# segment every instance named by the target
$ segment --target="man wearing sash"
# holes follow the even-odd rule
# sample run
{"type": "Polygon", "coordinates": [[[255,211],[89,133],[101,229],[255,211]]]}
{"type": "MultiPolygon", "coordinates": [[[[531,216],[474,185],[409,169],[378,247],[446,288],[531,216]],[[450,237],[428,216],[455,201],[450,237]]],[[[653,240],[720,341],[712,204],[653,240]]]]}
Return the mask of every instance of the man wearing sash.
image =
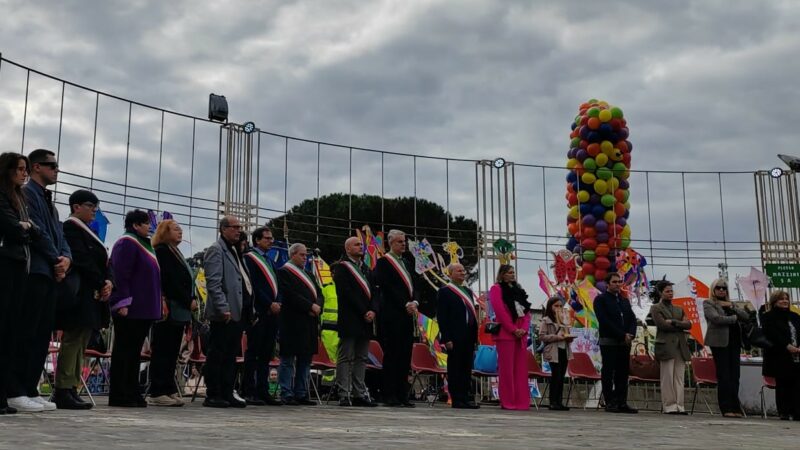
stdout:
{"type": "Polygon", "coordinates": [[[252,231],[252,250],[246,254],[244,259],[253,284],[255,317],[253,323],[247,327],[247,347],[244,364],[243,387],[247,403],[253,405],[280,405],[281,403],[269,395],[269,364],[274,354],[279,315],[281,306],[278,291],[278,283],[272,261],[266,256],[274,240],[271,230],[265,226],[252,231]]]}
{"type": "Polygon", "coordinates": [[[245,407],[246,403],[233,397],[236,356],[241,352],[241,340],[243,329],[242,318],[248,316],[248,312],[243,310],[253,292],[250,277],[237,247],[242,226],[238,218],[231,216],[224,216],[219,222],[220,238],[206,250],[203,263],[206,278],[207,298],[205,313],[210,322],[209,346],[205,371],[207,390],[207,398],[202,405],[216,408],[245,407]]]}
{"type": "Polygon", "coordinates": [[[473,292],[463,284],[466,277],[466,271],[463,265],[455,263],[447,267],[451,282],[437,291],[437,319],[440,327],[441,339],[447,351],[447,366],[448,388],[452,401],[452,408],[476,409],[480,407],[474,402],[474,396],[471,391],[471,376],[474,353],[478,335],[477,318],[473,300],[473,292]]]}
{"type": "Polygon", "coordinates": [[[280,296],[282,300],[279,321],[279,343],[280,353],[279,380],[282,403],[289,405],[317,405],[309,399],[308,380],[312,356],[317,353],[321,312],[323,304],[323,296],[312,275],[308,274],[304,269],[308,254],[305,245],[296,242],[288,248],[289,261],[277,272],[280,296]]]}
{"type": "Polygon", "coordinates": [[[375,279],[380,293],[379,314],[379,327],[384,355],[383,378],[384,376],[383,399],[387,406],[394,407],[402,406],[415,407],[408,399],[408,378],[416,323],[415,319],[419,302],[412,276],[414,266],[402,257],[406,249],[406,239],[404,231],[390,230],[387,237],[391,251],[377,261],[375,269],[375,279]]]}
{"type": "Polygon", "coordinates": [[[333,276],[338,302],[338,311],[337,326],[340,340],[337,352],[336,384],[339,392],[340,406],[377,406],[370,398],[364,379],[370,341],[372,337],[376,309],[373,297],[375,289],[370,279],[370,273],[363,261],[364,248],[363,243],[358,237],[350,237],[345,242],[345,255],[333,268],[333,276]]]}

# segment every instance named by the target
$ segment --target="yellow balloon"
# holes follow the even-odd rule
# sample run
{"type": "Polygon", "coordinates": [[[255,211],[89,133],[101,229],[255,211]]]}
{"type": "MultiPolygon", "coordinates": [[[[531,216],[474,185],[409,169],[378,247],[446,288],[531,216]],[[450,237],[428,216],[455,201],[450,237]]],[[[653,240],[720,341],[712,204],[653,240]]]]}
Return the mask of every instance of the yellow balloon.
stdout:
{"type": "Polygon", "coordinates": [[[631,206],[631,205],[630,201],[626,201],[624,204],[624,205],[627,210],[630,210],[631,206]]]}
{"type": "Polygon", "coordinates": [[[621,151],[619,149],[613,148],[608,152],[608,157],[613,161],[620,161],[623,159],[623,155],[621,151]]]}
{"type": "Polygon", "coordinates": [[[627,180],[630,176],[630,170],[625,170],[620,176],[622,179],[627,180]]]}
{"type": "Polygon", "coordinates": [[[599,111],[599,116],[598,116],[601,122],[607,122],[612,118],[612,114],[610,110],[606,109],[599,111]]]}
{"type": "Polygon", "coordinates": [[[581,177],[581,181],[585,184],[589,185],[593,184],[596,180],[596,176],[594,174],[587,172],[585,172],[581,177]]]}
{"type": "Polygon", "coordinates": [[[607,155],[609,155],[609,153],[614,148],[612,143],[609,141],[602,141],[600,145],[601,151],[607,155]]]}
{"type": "Polygon", "coordinates": [[[588,202],[590,198],[590,196],[589,192],[584,190],[580,190],[577,195],[578,201],[582,203],[588,202]]]}
{"type": "Polygon", "coordinates": [[[620,233],[621,237],[625,237],[630,238],[631,234],[631,229],[629,225],[627,223],[620,233]]]}
{"type": "Polygon", "coordinates": [[[609,188],[611,192],[615,192],[619,187],[619,180],[615,177],[610,178],[608,181],[609,188]]]}
{"type": "Polygon", "coordinates": [[[574,169],[577,165],[579,161],[577,159],[573,158],[572,158],[568,160],[566,166],[569,169],[574,169]]]}
{"type": "Polygon", "coordinates": [[[616,215],[614,211],[612,210],[608,210],[610,211],[606,211],[604,215],[604,219],[607,223],[612,224],[614,223],[616,219],[616,215]]]}
{"type": "Polygon", "coordinates": [[[601,179],[599,179],[595,181],[594,185],[594,189],[597,194],[601,195],[605,194],[608,190],[608,186],[607,182],[601,179]]]}
{"type": "Polygon", "coordinates": [[[579,210],[577,204],[576,206],[572,206],[569,211],[569,217],[573,218],[574,219],[578,219],[579,217],[579,210]]]}
{"type": "Polygon", "coordinates": [[[599,105],[597,106],[606,107],[606,108],[610,105],[605,101],[600,101],[597,104],[599,105]]]}
{"type": "Polygon", "coordinates": [[[607,164],[609,159],[607,155],[604,153],[599,153],[595,158],[596,163],[598,167],[603,167],[607,164]]]}

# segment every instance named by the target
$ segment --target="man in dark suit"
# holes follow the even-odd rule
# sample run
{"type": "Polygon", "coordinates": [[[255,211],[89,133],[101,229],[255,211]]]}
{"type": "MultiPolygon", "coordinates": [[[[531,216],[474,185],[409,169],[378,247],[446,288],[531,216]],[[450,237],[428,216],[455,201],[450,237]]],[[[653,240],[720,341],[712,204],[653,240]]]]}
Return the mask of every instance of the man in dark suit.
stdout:
{"type": "Polygon", "coordinates": [[[349,237],[345,243],[345,256],[333,267],[333,276],[338,302],[338,311],[337,326],[340,339],[337,355],[336,384],[339,392],[340,406],[377,406],[371,399],[364,380],[370,341],[373,335],[373,326],[377,308],[373,299],[375,289],[370,279],[371,274],[362,259],[364,253],[363,242],[357,237],[349,237]]]}
{"type": "Polygon", "coordinates": [[[466,277],[466,271],[462,264],[450,264],[448,271],[451,282],[437,291],[437,319],[440,327],[441,339],[447,351],[447,366],[448,388],[452,401],[452,408],[478,409],[471,390],[471,378],[473,358],[478,335],[476,310],[473,302],[474,296],[472,291],[467,287],[463,285],[466,277]]]}
{"type": "Polygon", "coordinates": [[[283,404],[269,394],[269,364],[274,354],[278,323],[278,318],[281,308],[277,277],[272,263],[267,254],[274,240],[271,230],[265,226],[252,231],[252,250],[245,254],[245,262],[253,283],[255,320],[247,329],[247,347],[244,364],[243,386],[246,403],[253,405],[279,405],[283,404]]]}
{"type": "Polygon", "coordinates": [[[638,411],[627,404],[628,380],[631,344],[636,332],[636,318],[631,308],[630,301],[621,294],[622,278],[617,272],[611,272],[606,276],[607,290],[594,299],[594,308],[599,326],[599,342],[602,359],[602,390],[606,403],[606,411],[616,413],[637,413],[638,411]]]}
{"type": "Polygon", "coordinates": [[[282,302],[279,324],[280,353],[279,382],[281,389],[281,399],[285,405],[317,405],[309,399],[308,380],[312,356],[317,353],[319,336],[320,316],[323,304],[323,295],[314,278],[304,270],[308,253],[304,244],[295,243],[288,248],[289,260],[277,273],[282,302]]]}
{"type": "Polygon", "coordinates": [[[396,406],[415,407],[409,400],[408,391],[408,377],[414,337],[415,319],[419,303],[417,290],[414,286],[413,265],[402,257],[406,249],[406,237],[404,232],[397,230],[390,230],[387,237],[391,251],[378,260],[374,272],[380,295],[379,310],[379,327],[384,353],[383,375],[384,379],[383,399],[387,406],[396,406]]]}

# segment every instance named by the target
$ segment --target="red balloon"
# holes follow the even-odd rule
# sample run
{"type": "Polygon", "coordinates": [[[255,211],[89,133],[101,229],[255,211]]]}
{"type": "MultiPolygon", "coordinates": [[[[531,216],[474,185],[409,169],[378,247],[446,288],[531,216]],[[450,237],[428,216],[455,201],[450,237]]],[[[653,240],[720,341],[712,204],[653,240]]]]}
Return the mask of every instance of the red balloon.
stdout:
{"type": "Polygon", "coordinates": [[[588,120],[588,116],[582,115],[580,121],[580,125],[583,126],[587,125],[588,120]]]}
{"type": "Polygon", "coordinates": [[[622,160],[626,167],[629,168],[630,168],[631,160],[631,153],[625,153],[623,154],[623,158],[622,160]]]}
{"type": "Polygon", "coordinates": [[[616,237],[617,236],[621,235],[623,228],[621,225],[615,225],[614,227],[616,237]]]}
{"type": "Polygon", "coordinates": [[[621,217],[625,214],[626,210],[624,203],[616,203],[614,207],[614,211],[617,217],[621,217]]]}
{"type": "Polygon", "coordinates": [[[589,144],[586,148],[586,152],[592,157],[593,157],[597,156],[600,152],[601,151],[600,146],[598,143],[591,143],[593,144],[589,144]]]}
{"type": "Polygon", "coordinates": [[[581,140],[579,143],[579,148],[584,149],[586,149],[589,144],[588,143],[586,140],[581,140]]]}
{"type": "Polygon", "coordinates": [[[610,120],[610,124],[612,128],[612,130],[617,131],[622,127],[620,119],[614,118],[610,120]]]}
{"type": "Polygon", "coordinates": [[[577,231],[578,233],[578,226],[576,222],[572,222],[574,223],[569,223],[567,227],[568,228],[568,232],[569,234],[574,236],[577,231]]]}
{"type": "Polygon", "coordinates": [[[606,276],[608,273],[608,271],[603,269],[596,269],[594,274],[597,281],[604,281],[606,276]]]}
{"type": "Polygon", "coordinates": [[[593,264],[589,262],[584,262],[582,265],[581,269],[584,276],[589,275],[594,275],[595,273],[595,268],[593,264]]]}
{"type": "Polygon", "coordinates": [[[618,202],[624,203],[625,199],[624,195],[625,195],[624,191],[622,189],[618,189],[614,192],[614,196],[618,202]]]}
{"type": "Polygon", "coordinates": [[[627,144],[624,140],[620,140],[620,141],[616,143],[615,148],[619,149],[622,153],[628,153],[629,149],[627,144]]]}
{"type": "Polygon", "coordinates": [[[574,168],[575,172],[579,177],[583,175],[584,172],[585,174],[585,170],[580,162],[578,162],[575,166],[574,168]]]}
{"type": "Polygon", "coordinates": [[[579,107],[579,110],[586,110],[590,107],[589,103],[583,102],[585,103],[581,103],[579,107]]]}
{"type": "Polygon", "coordinates": [[[581,247],[586,250],[593,250],[597,247],[597,243],[595,239],[590,238],[586,238],[581,240],[581,247]]]}
{"type": "Polygon", "coordinates": [[[570,193],[565,197],[567,197],[568,205],[571,206],[577,205],[578,201],[577,196],[575,193],[570,193]]]}
{"type": "Polygon", "coordinates": [[[571,138],[573,138],[578,137],[579,133],[579,130],[580,129],[576,128],[571,132],[570,137],[571,138]]]}
{"type": "Polygon", "coordinates": [[[582,233],[583,237],[588,238],[594,238],[598,235],[594,227],[586,227],[585,225],[582,229],[582,233]]]}
{"type": "Polygon", "coordinates": [[[578,221],[576,220],[578,219],[567,216],[567,222],[568,224],[575,223],[578,221]]]}
{"type": "Polygon", "coordinates": [[[608,258],[604,256],[600,257],[596,257],[595,261],[594,262],[596,268],[604,270],[609,268],[610,266],[610,262],[608,258]]]}
{"type": "Polygon", "coordinates": [[[601,243],[596,247],[595,252],[596,256],[606,256],[608,255],[610,250],[608,245],[603,243],[601,243]]]}
{"type": "Polygon", "coordinates": [[[575,191],[572,183],[567,183],[567,189],[568,193],[574,193],[575,191]]]}
{"type": "Polygon", "coordinates": [[[621,248],[621,239],[618,235],[614,237],[610,237],[609,242],[609,244],[610,248],[615,250],[621,248]]]}

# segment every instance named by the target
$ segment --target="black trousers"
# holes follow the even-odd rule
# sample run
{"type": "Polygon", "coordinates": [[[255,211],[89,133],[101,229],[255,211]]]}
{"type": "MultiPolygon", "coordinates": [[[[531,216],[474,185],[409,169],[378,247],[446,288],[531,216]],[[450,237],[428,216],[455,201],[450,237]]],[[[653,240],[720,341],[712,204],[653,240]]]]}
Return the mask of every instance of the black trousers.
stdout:
{"type": "Polygon", "coordinates": [[[601,377],[602,381],[602,392],[605,399],[606,405],[613,407],[619,407],[627,404],[628,383],[630,352],[630,346],[624,345],[600,345],[602,361],[601,377]]]}
{"type": "Polygon", "coordinates": [[[247,339],[247,349],[245,353],[244,370],[242,385],[244,395],[262,399],[269,396],[269,364],[274,355],[277,330],[277,323],[275,316],[271,315],[261,319],[246,329],[247,339]]]}
{"type": "Polygon", "coordinates": [[[718,384],[717,389],[719,409],[723,413],[741,413],[741,408],[738,395],[739,391],[740,373],[740,349],[738,345],[724,347],[711,347],[712,354],[715,364],[718,384]]]}
{"type": "Polygon", "coordinates": [[[395,326],[393,327],[384,327],[382,334],[382,346],[384,353],[383,375],[384,379],[383,400],[387,402],[408,402],[409,388],[408,378],[413,344],[413,330],[410,326],[406,329],[395,326]]]}
{"type": "Polygon", "coordinates": [[[549,403],[551,406],[562,405],[564,380],[568,364],[567,354],[566,349],[562,349],[558,348],[558,363],[550,362],[549,364],[551,371],[549,395],[549,403]]]}
{"type": "Polygon", "coordinates": [[[207,362],[204,369],[204,373],[207,389],[207,398],[214,398],[227,399],[233,396],[236,368],[236,357],[239,353],[241,348],[242,327],[241,323],[232,320],[228,322],[214,321],[210,323],[209,345],[207,356],[207,362]]]}
{"type": "Polygon", "coordinates": [[[453,404],[470,402],[475,400],[471,387],[472,372],[475,344],[468,341],[457,341],[453,343],[453,349],[447,352],[447,372],[448,390],[452,399],[453,404]]]}
{"type": "Polygon", "coordinates": [[[16,347],[15,323],[20,320],[20,312],[24,303],[25,293],[27,282],[26,265],[25,261],[16,261],[8,259],[0,259],[0,288],[3,292],[0,296],[0,345],[0,408],[6,407],[9,386],[12,369],[16,363],[12,356],[16,347]]]}
{"type": "Polygon", "coordinates": [[[141,401],[141,391],[139,382],[141,350],[150,328],[152,321],[140,319],[131,319],[116,316],[114,320],[114,338],[110,370],[109,402],[123,403],[141,401]]]}
{"type": "Polygon", "coordinates": [[[795,370],[793,374],[789,374],[788,376],[776,377],[776,385],[775,394],[776,404],[779,415],[790,415],[796,418],[800,418],[800,370],[795,370]]]}
{"type": "Polygon", "coordinates": [[[27,287],[20,313],[14,320],[15,330],[17,340],[11,360],[15,362],[8,388],[8,397],[15,397],[24,396],[33,397],[39,396],[38,385],[48,353],[52,332],[54,328],[56,301],[56,282],[45,275],[37,274],[29,275],[27,287]]]}
{"type": "Polygon", "coordinates": [[[150,384],[149,393],[151,397],[175,395],[178,391],[175,380],[176,365],[184,333],[185,323],[167,320],[153,324],[151,342],[151,359],[149,372],[150,378],[150,384]]]}

